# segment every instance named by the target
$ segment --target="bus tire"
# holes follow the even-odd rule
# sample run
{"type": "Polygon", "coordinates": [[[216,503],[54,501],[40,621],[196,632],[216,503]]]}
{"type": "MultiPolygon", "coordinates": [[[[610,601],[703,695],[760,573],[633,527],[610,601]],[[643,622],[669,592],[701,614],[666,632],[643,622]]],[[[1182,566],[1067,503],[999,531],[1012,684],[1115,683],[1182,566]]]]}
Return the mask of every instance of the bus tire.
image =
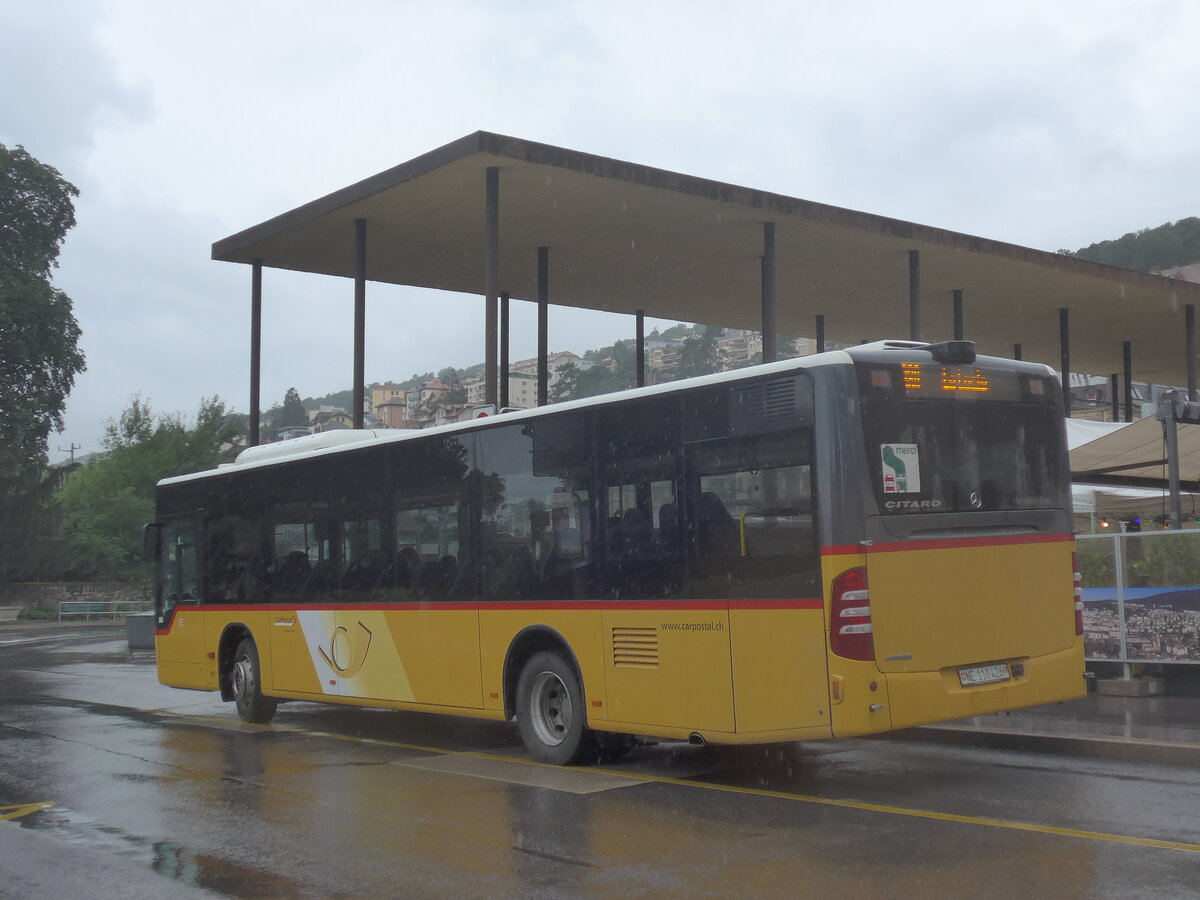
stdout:
{"type": "Polygon", "coordinates": [[[230,684],[234,701],[241,719],[246,723],[264,724],[272,720],[277,708],[277,701],[262,694],[261,687],[261,668],[255,642],[250,638],[245,638],[237,645],[230,677],[230,684]]]}
{"type": "Polygon", "coordinates": [[[539,762],[561,765],[568,765],[589,761],[594,758],[595,736],[586,726],[586,714],[581,683],[572,666],[557,653],[543,650],[533,655],[523,667],[518,681],[516,699],[518,729],[523,742],[530,755],[539,762]]]}

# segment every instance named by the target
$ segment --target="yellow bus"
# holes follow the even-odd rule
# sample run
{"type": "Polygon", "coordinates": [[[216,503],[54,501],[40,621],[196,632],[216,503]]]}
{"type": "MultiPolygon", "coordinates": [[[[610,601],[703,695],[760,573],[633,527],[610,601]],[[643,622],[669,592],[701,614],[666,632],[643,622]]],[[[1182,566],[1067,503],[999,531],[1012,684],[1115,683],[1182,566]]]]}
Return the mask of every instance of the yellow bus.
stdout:
{"type": "Polygon", "coordinates": [[[226,467],[162,480],[146,546],[156,560],[157,666],[164,685],[221,692],[247,722],[268,722],[280,701],[305,700],[512,720],[532,757],[562,764],[616,758],[638,738],[745,744],[861,735],[1077,697],[1086,690],[1061,389],[1053,371],[1041,365],[977,356],[971,342],[883,342],[732,372],[418,431],[340,431],[251,448],[226,467]]]}

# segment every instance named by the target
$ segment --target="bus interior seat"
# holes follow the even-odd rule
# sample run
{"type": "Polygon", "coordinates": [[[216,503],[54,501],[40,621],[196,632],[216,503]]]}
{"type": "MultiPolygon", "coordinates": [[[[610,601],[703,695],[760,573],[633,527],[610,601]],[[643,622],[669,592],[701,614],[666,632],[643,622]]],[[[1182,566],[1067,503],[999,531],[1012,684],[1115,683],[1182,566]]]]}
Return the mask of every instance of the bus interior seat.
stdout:
{"type": "Polygon", "coordinates": [[[304,598],[308,599],[330,593],[336,585],[337,577],[336,567],[333,560],[325,559],[317,562],[313,567],[307,582],[304,587],[304,598]]]}
{"type": "Polygon", "coordinates": [[[341,589],[349,591],[357,591],[370,590],[376,587],[383,570],[381,551],[372,550],[360,557],[348,566],[341,579],[341,589]]]}
{"type": "Polygon", "coordinates": [[[509,599],[527,596],[533,585],[533,562],[532,553],[527,545],[513,543],[500,548],[502,552],[494,555],[490,588],[491,599],[509,599]]]}
{"type": "Polygon", "coordinates": [[[669,548],[675,553],[678,546],[678,511],[675,504],[669,502],[661,505],[659,512],[659,537],[663,546],[669,548]]]}
{"type": "Polygon", "coordinates": [[[311,564],[307,555],[303,550],[295,550],[290,552],[279,561],[270,575],[270,583],[274,596],[278,599],[297,599],[303,591],[311,573],[311,564]]]}
{"type": "Polygon", "coordinates": [[[657,544],[653,530],[643,513],[634,507],[624,511],[622,522],[620,550],[620,557],[627,560],[642,560],[655,558],[657,544]]]}
{"type": "Polygon", "coordinates": [[[448,592],[450,584],[444,561],[439,558],[424,562],[414,581],[412,588],[415,595],[422,599],[443,599],[448,592]]]}

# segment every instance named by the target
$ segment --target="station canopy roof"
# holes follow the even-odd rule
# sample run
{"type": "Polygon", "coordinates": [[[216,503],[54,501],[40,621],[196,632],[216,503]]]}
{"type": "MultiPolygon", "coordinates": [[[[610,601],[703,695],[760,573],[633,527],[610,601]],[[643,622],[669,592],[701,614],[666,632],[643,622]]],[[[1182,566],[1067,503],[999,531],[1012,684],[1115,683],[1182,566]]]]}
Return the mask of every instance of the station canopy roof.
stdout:
{"type": "Polygon", "coordinates": [[[824,315],[826,340],[845,342],[909,337],[909,250],[920,250],[923,339],[953,338],[952,292],[963,290],[966,333],[982,353],[1008,357],[1019,342],[1023,358],[1060,366],[1059,309],[1070,309],[1070,369],[1100,375],[1122,370],[1122,341],[1132,341],[1134,379],[1173,385],[1187,384],[1183,306],[1200,302],[1200,286],[992,240],[485,132],[478,132],[214,243],[213,259],[352,278],[355,274],[355,219],[367,221],[367,278],[372,281],[484,294],[485,169],[499,168],[500,290],[519,300],[537,298],[537,247],[549,247],[549,299],[551,304],[754,330],[761,329],[761,264],[764,222],[775,223],[778,332],[795,336],[815,336],[815,315],[824,315]]]}

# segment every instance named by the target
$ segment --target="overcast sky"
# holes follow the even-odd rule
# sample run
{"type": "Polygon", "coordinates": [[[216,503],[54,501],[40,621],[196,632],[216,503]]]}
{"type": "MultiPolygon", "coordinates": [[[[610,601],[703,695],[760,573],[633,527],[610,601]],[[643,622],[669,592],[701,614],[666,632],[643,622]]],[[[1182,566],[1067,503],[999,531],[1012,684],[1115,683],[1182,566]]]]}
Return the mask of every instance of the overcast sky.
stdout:
{"type": "MultiPolygon", "coordinates": [[[[1200,2],[1079,2],[752,2],[543,2],[239,2],[165,3],[160,0],[0,0],[0,144],[23,146],[78,187],[77,226],[69,236],[54,280],[73,298],[89,366],[70,397],[65,433],[51,438],[52,462],[72,443],[95,451],[105,424],[138,392],[158,411],[193,414],[201,398],[215,394],[245,412],[248,394],[249,270],[209,259],[212,242],[480,129],[1043,249],[1072,248],[1200,213],[1200,2]]],[[[293,385],[305,397],[350,388],[352,291],[343,280],[265,272],[262,398],[270,407],[293,385]]],[[[380,381],[482,361],[482,301],[480,297],[372,286],[368,292],[367,381],[380,381]]],[[[554,309],[550,348],[581,351],[633,335],[630,319],[554,309]]],[[[513,302],[513,359],[535,354],[533,308],[513,302]]]]}

